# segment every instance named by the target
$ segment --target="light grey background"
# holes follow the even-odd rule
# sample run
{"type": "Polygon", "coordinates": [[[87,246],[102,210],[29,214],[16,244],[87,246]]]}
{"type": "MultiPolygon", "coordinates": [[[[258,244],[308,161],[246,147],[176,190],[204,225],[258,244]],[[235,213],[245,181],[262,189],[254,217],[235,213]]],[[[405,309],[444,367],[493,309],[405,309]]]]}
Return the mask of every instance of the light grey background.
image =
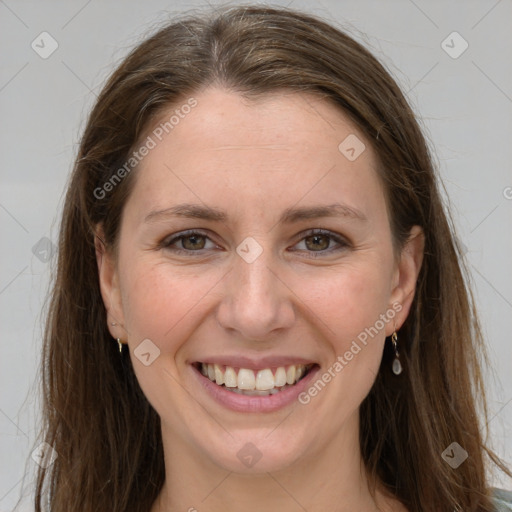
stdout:
{"type": "MultiPolygon", "coordinates": [[[[207,4],[203,2],[153,1],[28,1],[0,0],[1,72],[0,76],[1,152],[0,221],[2,240],[0,275],[1,348],[0,357],[0,512],[11,511],[21,493],[29,496],[35,464],[30,457],[37,437],[37,371],[42,329],[41,309],[46,296],[52,262],[41,261],[47,253],[42,245],[34,255],[33,248],[44,236],[56,243],[58,220],[63,194],[86,115],[107,76],[124,55],[149,30],[153,30],[176,13],[207,4]],[[59,43],[56,51],[46,59],[41,58],[30,45],[45,30],[59,43]]],[[[492,445],[505,460],[512,461],[512,346],[510,333],[512,325],[512,221],[512,72],[511,1],[435,1],[417,0],[377,1],[296,1],[275,3],[309,11],[332,21],[371,48],[399,82],[420,119],[437,159],[472,274],[481,317],[495,373],[488,375],[492,445]],[[442,42],[455,30],[470,45],[462,55],[454,59],[442,48],[442,42]]],[[[463,42],[456,35],[446,39],[453,52],[461,49],[463,42]]],[[[496,484],[512,489],[512,482],[494,476],[496,484]]],[[[19,510],[33,510],[28,502],[19,510]]]]}

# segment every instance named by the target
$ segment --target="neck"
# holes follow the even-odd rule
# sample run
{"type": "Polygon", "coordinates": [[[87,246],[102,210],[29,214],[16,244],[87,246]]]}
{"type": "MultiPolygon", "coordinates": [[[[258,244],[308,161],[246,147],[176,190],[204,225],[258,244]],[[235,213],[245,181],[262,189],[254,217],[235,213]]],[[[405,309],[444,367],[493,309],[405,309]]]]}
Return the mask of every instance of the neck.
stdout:
{"type": "Polygon", "coordinates": [[[320,441],[313,454],[306,454],[291,466],[273,471],[245,474],[236,473],[219,467],[206,454],[195,452],[193,447],[178,440],[162,423],[162,430],[165,458],[166,478],[162,491],[150,512],[173,512],[177,510],[193,512],[234,512],[242,509],[246,512],[258,512],[265,510],[323,512],[330,509],[339,512],[363,511],[368,512],[387,512],[404,510],[396,502],[377,491],[374,497],[370,492],[359,448],[358,419],[355,415],[352,420],[346,422],[342,432],[322,447],[320,441]]]}

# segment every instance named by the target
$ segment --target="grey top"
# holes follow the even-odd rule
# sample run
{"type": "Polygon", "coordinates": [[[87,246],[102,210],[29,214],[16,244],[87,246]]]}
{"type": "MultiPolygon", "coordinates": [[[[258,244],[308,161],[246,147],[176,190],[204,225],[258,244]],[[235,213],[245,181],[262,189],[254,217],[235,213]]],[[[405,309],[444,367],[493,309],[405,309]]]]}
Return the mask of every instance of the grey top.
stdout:
{"type": "Polygon", "coordinates": [[[495,507],[495,512],[512,512],[512,491],[510,491],[499,489],[493,489],[493,500],[495,507]]]}

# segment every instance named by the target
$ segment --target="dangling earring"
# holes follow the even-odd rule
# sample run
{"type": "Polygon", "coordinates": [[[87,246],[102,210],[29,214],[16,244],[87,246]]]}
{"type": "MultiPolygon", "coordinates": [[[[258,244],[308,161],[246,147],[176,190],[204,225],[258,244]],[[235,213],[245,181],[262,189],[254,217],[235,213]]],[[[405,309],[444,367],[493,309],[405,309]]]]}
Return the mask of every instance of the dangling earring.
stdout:
{"type": "Polygon", "coordinates": [[[118,344],[119,348],[119,352],[122,353],[123,348],[123,344],[121,343],[120,338],[116,338],[118,339],[116,340],[118,344]]]}
{"type": "Polygon", "coordinates": [[[391,340],[392,341],[395,354],[395,357],[392,364],[392,370],[395,375],[398,375],[402,373],[402,366],[399,357],[399,355],[397,347],[397,340],[398,338],[396,330],[392,333],[391,340]]]}

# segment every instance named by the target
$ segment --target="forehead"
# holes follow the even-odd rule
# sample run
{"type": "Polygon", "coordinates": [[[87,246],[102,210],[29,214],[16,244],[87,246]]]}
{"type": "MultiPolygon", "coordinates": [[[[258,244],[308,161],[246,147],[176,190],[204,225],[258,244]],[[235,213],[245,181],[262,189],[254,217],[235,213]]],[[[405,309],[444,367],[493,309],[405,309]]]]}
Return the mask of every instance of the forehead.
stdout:
{"type": "MultiPolygon", "coordinates": [[[[178,116],[172,113],[183,110],[188,100],[184,98],[181,105],[177,104],[162,114],[152,127],[152,132],[163,129],[162,137],[172,143],[171,139],[175,139],[176,145],[184,140],[200,149],[243,151],[262,148],[277,152],[290,150],[301,153],[313,150],[331,152],[338,149],[340,135],[355,135],[358,131],[341,110],[325,99],[321,99],[314,95],[289,91],[275,92],[255,97],[247,98],[236,92],[214,88],[210,88],[193,97],[197,106],[178,116]],[[172,119],[173,127],[165,123],[172,119]]],[[[358,138],[363,139],[362,135],[357,133],[358,138]]]]}
{"type": "Polygon", "coordinates": [[[137,171],[134,200],[142,212],[159,207],[165,207],[184,200],[196,202],[222,201],[224,207],[256,207],[260,209],[286,208],[299,201],[331,203],[345,199],[363,210],[383,194],[376,170],[376,160],[372,149],[349,119],[334,105],[313,95],[291,92],[273,93],[249,100],[235,92],[218,89],[208,89],[193,96],[194,108],[180,108],[191,103],[189,98],[185,98],[182,104],[173,105],[154,122],[145,136],[151,138],[154,146],[142,160],[137,171]]]}

